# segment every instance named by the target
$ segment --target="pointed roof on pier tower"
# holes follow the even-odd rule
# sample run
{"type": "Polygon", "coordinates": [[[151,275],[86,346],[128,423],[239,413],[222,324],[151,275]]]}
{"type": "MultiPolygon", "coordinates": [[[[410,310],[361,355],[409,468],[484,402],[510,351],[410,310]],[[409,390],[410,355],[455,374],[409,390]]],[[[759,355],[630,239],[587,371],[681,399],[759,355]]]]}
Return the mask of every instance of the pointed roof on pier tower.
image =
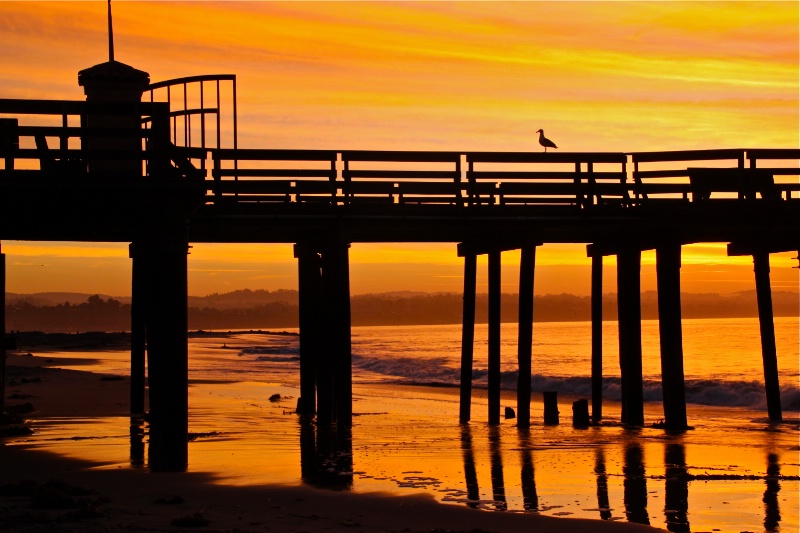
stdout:
{"type": "Polygon", "coordinates": [[[108,0],[108,24],[109,46],[109,60],[78,72],[78,84],[84,87],[84,92],[88,100],[103,101],[139,101],[142,94],[150,82],[150,74],[137,69],[114,59],[113,33],[111,13],[111,0],[108,0]]]}

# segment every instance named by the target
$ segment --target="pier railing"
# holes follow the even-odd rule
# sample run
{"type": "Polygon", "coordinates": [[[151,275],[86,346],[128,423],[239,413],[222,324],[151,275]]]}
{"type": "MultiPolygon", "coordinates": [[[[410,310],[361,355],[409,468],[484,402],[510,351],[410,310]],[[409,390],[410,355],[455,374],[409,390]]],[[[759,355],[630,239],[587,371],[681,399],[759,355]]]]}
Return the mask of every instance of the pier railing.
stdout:
{"type": "Polygon", "coordinates": [[[215,74],[186,77],[161,81],[149,85],[144,98],[152,102],[165,102],[169,108],[170,138],[178,153],[194,167],[205,170],[209,149],[238,148],[237,82],[235,74],[215,74]]]}
{"type": "Polygon", "coordinates": [[[800,199],[800,150],[755,150],[732,149],[670,152],[614,153],[444,152],[405,151],[253,150],[212,150],[213,165],[208,202],[219,204],[244,203],[270,204],[307,203],[338,205],[384,204],[389,205],[446,205],[462,207],[487,206],[571,206],[583,209],[602,207],[628,207],[664,202],[698,202],[713,199],[755,199],[791,201],[800,199]]]}
{"type": "Polygon", "coordinates": [[[221,81],[231,81],[235,92],[235,79],[222,75],[178,79],[151,85],[151,95],[162,89],[168,92],[167,102],[145,102],[131,106],[91,104],[81,101],[0,100],[0,178],[48,175],[65,178],[89,175],[115,177],[114,165],[128,160],[132,175],[160,178],[178,176],[206,180],[206,204],[226,206],[260,205],[263,210],[279,204],[348,205],[421,206],[518,210],[528,206],[580,209],[624,209],[662,203],[753,201],[800,202],[800,149],[728,149],[624,153],[516,152],[476,152],[238,149],[234,107],[232,147],[221,137],[226,128],[220,116],[221,81]],[[199,85],[197,107],[187,95],[191,84],[199,85]],[[115,124],[115,117],[136,117],[134,126],[115,124]],[[193,135],[192,116],[199,116],[200,136],[193,135]],[[177,99],[173,93],[176,84],[181,87],[177,99]],[[208,83],[214,84],[213,90],[202,89],[208,83]],[[209,140],[206,129],[215,139],[209,140]]]}
{"type": "Polygon", "coordinates": [[[194,156],[204,160],[207,156],[207,150],[179,149],[171,143],[168,130],[169,112],[166,103],[121,104],[117,103],[91,103],[82,101],[52,100],[48,101],[0,99],[0,178],[21,179],[47,176],[60,181],[85,177],[116,179],[123,175],[130,177],[203,177],[188,158],[194,156]]]}

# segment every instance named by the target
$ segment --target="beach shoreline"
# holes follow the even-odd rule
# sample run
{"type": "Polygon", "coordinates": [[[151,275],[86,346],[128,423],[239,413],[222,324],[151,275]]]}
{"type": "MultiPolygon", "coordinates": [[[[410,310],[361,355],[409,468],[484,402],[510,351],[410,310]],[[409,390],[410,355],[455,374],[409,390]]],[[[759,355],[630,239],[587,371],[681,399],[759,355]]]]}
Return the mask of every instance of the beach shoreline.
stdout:
{"type": "MultiPolygon", "coordinates": [[[[441,504],[428,494],[399,495],[380,493],[355,493],[289,485],[230,486],[218,483],[212,475],[194,472],[174,473],[152,473],[143,468],[131,468],[62,456],[51,451],[54,445],[40,446],[34,440],[8,439],[0,442],[0,462],[4,465],[0,486],[0,526],[9,530],[40,531],[106,531],[110,530],[143,531],[173,531],[189,525],[202,526],[202,531],[266,531],[463,532],[571,531],[578,532],[643,532],[655,529],[635,524],[551,517],[522,513],[494,513],[441,504]]],[[[7,363],[10,395],[9,407],[32,403],[35,410],[22,416],[35,416],[39,424],[47,424],[49,419],[68,417],[126,417],[129,380],[82,371],[50,367],[61,362],[42,356],[9,354],[7,363]]]]}
{"type": "MultiPolygon", "coordinates": [[[[190,432],[201,437],[189,443],[190,471],[177,475],[147,472],[141,438],[134,451],[133,427],[128,416],[130,382],[125,371],[126,352],[73,352],[53,350],[9,354],[9,368],[8,405],[31,403],[31,425],[38,433],[31,438],[6,439],[0,447],[6,469],[0,479],[12,496],[0,502],[3,511],[29,501],[20,491],[20,482],[30,478],[40,487],[51,478],[91,490],[99,499],[110,498],[115,505],[91,504],[81,531],[113,529],[171,531],[174,517],[210,521],[205,531],[467,531],[642,531],[633,520],[666,527],[679,494],[677,524],[703,524],[702,531],[716,529],[697,518],[707,504],[725,509],[729,501],[742,508],[765,507],[764,521],[784,510],[781,525],[792,526],[797,516],[785,511],[797,502],[797,466],[786,443],[797,436],[796,419],[779,426],[759,421],[761,414],[753,409],[732,423],[723,409],[702,409],[702,415],[712,423],[684,435],[672,435],[651,426],[632,431],[618,424],[618,402],[606,403],[604,425],[587,429],[572,428],[568,407],[571,397],[561,396],[562,424],[553,428],[541,425],[541,398],[534,398],[535,421],[529,434],[517,429],[513,420],[503,420],[498,428],[487,427],[485,389],[473,391],[473,423],[458,425],[458,390],[451,387],[365,383],[354,383],[354,429],[347,448],[328,454],[322,461],[345,459],[343,468],[335,467],[334,477],[314,470],[323,441],[322,433],[293,413],[298,390],[296,368],[280,354],[255,381],[219,381],[190,378],[190,432]],[[742,435],[739,441],[717,445],[705,441],[733,433],[742,435]],[[601,481],[607,488],[610,504],[600,502],[601,481]],[[114,357],[113,372],[97,371],[108,367],[103,357],[114,357]],[[683,496],[691,484],[692,504],[683,496]],[[281,396],[279,403],[267,400],[273,393],[281,396]],[[770,463],[775,452],[785,455],[770,463]],[[728,424],[720,434],[716,426],[728,424]]],[[[264,331],[255,338],[233,332],[192,340],[193,362],[218,364],[222,357],[241,370],[248,364],[238,349],[250,345],[264,346],[264,331]]],[[[4,518],[2,523],[37,532],[37,519],[25,513],[4,518]]],[[[48,520],[62,520],[71,510],[55,510],[48,520]]],[[[513,405],[513,391],[503,390],[503,405],[513,405]]],[[[720,531],[754,530],[750,528],[715,528],[720,531]]],[[[275,336],[281,354],[285,341],[275,336]]]]}

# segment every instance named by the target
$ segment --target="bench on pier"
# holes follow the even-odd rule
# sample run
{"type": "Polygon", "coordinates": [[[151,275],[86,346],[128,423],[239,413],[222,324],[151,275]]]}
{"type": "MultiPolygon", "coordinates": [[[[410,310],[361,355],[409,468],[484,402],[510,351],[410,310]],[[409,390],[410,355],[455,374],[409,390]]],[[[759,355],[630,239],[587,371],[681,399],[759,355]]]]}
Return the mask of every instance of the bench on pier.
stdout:
{"type": "Polygon", "coordinates": [[[70,157],[66,151],[56,150],[51,150],[48,145],[46,136],[42,133],[36,133],[34,137],[36,149],[40,164],[40,168],[43,173],[57,177],[79,177],[87,175],[86,161],[78,157],[70,157]],[[63,156],[59,158],[55,157],[58,154],[63,156]]]}
{"type": "Polygon", "coordinates": [[[710,199],[712,192],[729,192],[738,194],[738,198],[752,200],[756,198],[756,194],[760,195],[762,199],[771,200],[777,200],[781,198],[780,192],[776,187],[772,173],[763,169],[743,168],[693,168],[689,167],[688,172],[693,201],[705,201],[710,199]]]}

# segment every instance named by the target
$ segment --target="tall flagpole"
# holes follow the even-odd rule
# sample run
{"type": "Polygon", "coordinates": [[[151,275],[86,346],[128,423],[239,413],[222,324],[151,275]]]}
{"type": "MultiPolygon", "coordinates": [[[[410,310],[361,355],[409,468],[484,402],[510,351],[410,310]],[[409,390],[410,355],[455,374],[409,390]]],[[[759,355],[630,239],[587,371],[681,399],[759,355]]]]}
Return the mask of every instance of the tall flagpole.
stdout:
{"type": "Polygon", "coordinates": [[[108,28],[109,50],[109,62],[114,62],[114,51],[113,34],[112,21],[111,4],[111,0],[108,0],[108,28]]]}

